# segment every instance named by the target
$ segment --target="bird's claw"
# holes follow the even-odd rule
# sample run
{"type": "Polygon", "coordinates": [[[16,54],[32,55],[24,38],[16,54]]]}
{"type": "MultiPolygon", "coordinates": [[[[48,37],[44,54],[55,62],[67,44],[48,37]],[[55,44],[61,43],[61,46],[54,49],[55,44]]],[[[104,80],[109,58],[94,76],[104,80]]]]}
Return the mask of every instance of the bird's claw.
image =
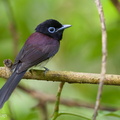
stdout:
{"type": "Polygon", "coordinates": [[[43,67],[45,69],[44,74],[45,74],[49,71],[51,70],[47,69],[49,68],[43,67]]]}

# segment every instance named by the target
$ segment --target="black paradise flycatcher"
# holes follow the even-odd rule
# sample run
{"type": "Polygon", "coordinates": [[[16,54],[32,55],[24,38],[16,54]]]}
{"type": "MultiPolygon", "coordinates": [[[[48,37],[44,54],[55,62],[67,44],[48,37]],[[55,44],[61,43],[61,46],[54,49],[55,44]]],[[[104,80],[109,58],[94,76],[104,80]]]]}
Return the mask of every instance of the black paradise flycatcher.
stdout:
{"type": "Polygon", "coordinates": [[[60,41],[62,38],[63,33],[64,29],[65,29],[71,26],[72,25],[63,25],[56,20],[52,19],[49,19],[42,23],[37,26],[34,33],[29,37],[22,48],[18,54],[12,67],[12,74],[5,84],[4,85],[0,90],[0,108],[2,108],[2,107],[6,101],[7,101],[14,90],[24,75],[27,70],[33,66],[38,65],[39,63],[40,67],[44,67],[43,62],[45,63],[47,61],[57,53],[59,49],[60,43],[60,41]]]}

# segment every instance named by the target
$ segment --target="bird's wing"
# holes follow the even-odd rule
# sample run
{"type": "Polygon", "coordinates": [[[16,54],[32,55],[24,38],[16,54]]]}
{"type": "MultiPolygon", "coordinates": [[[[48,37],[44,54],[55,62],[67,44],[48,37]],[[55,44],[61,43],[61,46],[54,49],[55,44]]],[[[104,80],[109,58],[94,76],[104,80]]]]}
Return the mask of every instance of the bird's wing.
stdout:
{"type": "Polygon", "coordinates": [[[15,69],[18,63],[22,63],[18,70],[17,69],[18,73],[19,73],[24,71],[31,67],[40,63],[46,60],[55,55],[59,48],[59,42],[56,40],[50,42],[49,43],[45,41],[43,45],[43,42],[40,43],[39,41],[39,44],[29,44],[25,43],[25,44],[16,58],[15,62],[13,66],[15,69]]]}

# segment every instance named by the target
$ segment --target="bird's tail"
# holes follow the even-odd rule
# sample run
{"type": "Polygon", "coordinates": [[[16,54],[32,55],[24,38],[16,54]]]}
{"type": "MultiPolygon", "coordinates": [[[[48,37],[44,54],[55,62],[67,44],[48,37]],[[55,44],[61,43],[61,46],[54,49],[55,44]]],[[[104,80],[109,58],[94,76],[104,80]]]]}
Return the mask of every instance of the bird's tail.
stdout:
{"type": "Polygon", "coordinates": [[[19,82],[22,78],[26,71],[19,73],[18,74],[15,70],[13,73],[4,85],[0,90],[0,108],[2,108],[2,107],[7,100],[8,100],[14,89],[15,89],[19,82]]]}

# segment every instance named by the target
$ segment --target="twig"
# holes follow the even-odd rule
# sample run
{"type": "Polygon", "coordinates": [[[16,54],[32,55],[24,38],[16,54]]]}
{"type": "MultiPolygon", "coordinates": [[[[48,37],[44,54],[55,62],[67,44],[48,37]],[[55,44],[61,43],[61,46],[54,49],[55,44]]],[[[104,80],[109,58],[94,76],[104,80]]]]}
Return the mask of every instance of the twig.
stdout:
{"type": "Polygon", "coordinates": [[[65,83],[63,82],[61,82],[59,86],[57,95],[56,100],[54,111],[52,118],[52,120],[55,120],[57,117],[59,113],[59,107],[61,94],[63,87],[65,83]]]}
{"type": "Polygon", "coordinates": [[[102,95],[102,91],[104,83],[106,71],[106,66],[107,52],[107,36],[105,23],[103,10],[102,5],[100,1],[101,0],[95,0],[96,5],[98,10],[99,15],[101,24],[102,36],[102,59],[101,70],[101,74],[99,86],[97,95],[95,107],[93,116],[93,120],[96,120],[97,115],[100,103],[101,95],[102,95]]]}

